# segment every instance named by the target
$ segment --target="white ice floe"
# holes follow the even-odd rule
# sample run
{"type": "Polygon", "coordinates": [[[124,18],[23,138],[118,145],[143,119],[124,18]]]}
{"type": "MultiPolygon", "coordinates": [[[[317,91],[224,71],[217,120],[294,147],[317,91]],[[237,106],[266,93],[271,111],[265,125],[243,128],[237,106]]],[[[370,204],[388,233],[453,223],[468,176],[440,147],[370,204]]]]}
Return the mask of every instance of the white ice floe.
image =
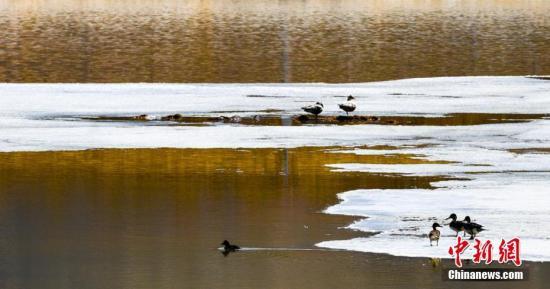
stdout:
{"type": "MultiPolygon", "coordinates": [[[[462,147],[452,151],[449,146],[444,148],[440,147],[430,152],[426,157],[415,157],[418,159],[424,159],[428,160],[433,159],[449,161],[453,161],[457,163],[400,164],[396,165],[388,164],[370,164],[348,163],[331,164],[326,166],[333,168],[336,172],[354,171],[376,173],[390,173],[406,175],[413,175],[424,176],[428,175],[455,176],[467,176],[472,173],[511,172],[519,172],[523,171],[536,172],[550,172],[550,154],[542,154],[530,153],[518,154],[502,149],[493,149],[479,148],[471,149],[465,148],[461,151],[462,147]]],[[[428,149],[408,150],[408,153],[418,153],[422,152],[428,154],[428,149]]],[[[514,148],[515,143],[509,143],[510,148],[514,148]]],[[[524,147],[528,147],[527,143],[524,147]]]]}
{"type": "MultiPolygon", "coordinates": [[[[375,190],[355,190],[339,194],[340,203],[326,209],[326,213],[365,217],[349,225],[350,229],[378,233],[371,237],[329,241],[316,244],[322,247],[391,254],[400,256],[452,258],[447,252],[449,247],[457,242],[448,226],[442,229],[443,236],[438,247],[429,245],[427,235],[433,222],[443,223],[443,219],[456,212],[462,220],[468,214],[488,229],[477,236],[483,240],[491,240],[495,246],[494,255],[498,254],[498,246],[502,238],[508,240],[514,237],[522,239],[521,256],[523,260],[550,261],[550,154],[539,153],[535,150],[518,153],[512,150],[519,148],[550,148],[550,121],[538,120],[527,123],[484,125],[465,127],[446,127],[428,132],[412,130],[416,136],[422,136],[416,146],[403,146],[399,148],[381,150],[357,148],[331,151],[331,153],[351,153],[361,155],[404,155],[427,161],[443,161],[447,163],[393,164],[343,163],[327,165],[336,172],[358,171],[368,173],[422,176],[432,175],[457,178],[461,180],[442,181],[431,184],[437,189],[375,190]]],[[[401,136],[387,145],[403,144],[414,136],[401,136]]],[[[470,259],[474,250],[472,245],[463,258],[470,259]]]]}
{"type": "MultiPolygon", "coordinates": [[[[485,142],[493,147],[501,148],[545,147],[549,139],[543,137],[535,140],[512,138],[512,134],[540,128],[535,122],[527,124],[504,124],[466,127],[400,126],[361,125],[353,126],[256,126],[224,125],[200,127],[196,126],[145,125],[138,123],[97,122],[50,120],[4,119],[0,128],[0,151],[78,150],[100,148],[151,148],[158,147],[191,148],[286,148],[305,146],[328,146],[393,145],[397,146],[430,143],[452,143],[447,138],[465,139],[478,138],[479,142],[472,143],[481,145],[485,142]],[[501,136],[491,138],[493,129],[509,137],[501,136]],[[417,139],[418,134],[424,136],[421,140],[417,139]]],[[[542,120],[540,121],[550,125],[550,121],[542,120]]],[[[444,147],[437,150],[446,152],[444,147]]]]}
{"type": "MultiPolygon", "coordinates": [[[[455,234],[447,226],[441,227],[442,237],[438,246],[430,246],[427,236],[433,222],[443,223],[450,213],[456,213],[460,219],[468,215],[488,229],[477,236],[482,240],[491,240],[495,247],[494,256],[498,254],[498,246],[502,238],[508,240],[518,236],[521,240],[521,256],[523,260],[540,261],[550,261],[550,208],[548,204],[548,181],[550,173],[506,173],[481,175],[470,181],[448,181],[436,190],[413,189],[409,190],[358,190],[341,193],[339,197],[342,202],[327,209],[327,213],[368,217],[351,224],[348,228],[369,232],[381,232],[375,236],[348,240],[328,241],[317,244],[322,247],[363,251],[417,257],[421,256],[451,258],[447,251],[449,247],[456,244],[455,234]]],[[[473,247],[463,258],[471,258],[473,247]]]]}
{"type": "Polygon", "coordinates": [[[254,114],[267,109],[283,110],[287,113],[301,113],[300,107],[313,101],[322,101],[324,105],[324,113],[338,113],[337,104],[345,100],[346,95],[356,95],[357,113],[362,114],[366,113],[379,115],[412,114],[437,115],[456,112],[529,113],[550,113],[550,101],[548,94],[550,86],[549,81],[519,77],[440,77],[365,83],[339,84],[129,84],[0,84],[0,116],[21,116],[94,115],[117,114],[122,115],[179,113],[186,114],[233,114],[237,111],[241,114],[254,114]]]}
{"type": "Polygon", "coordinates": [[[546,122],[530,123],[528,129],[520,124],[468,127],[411,127],[366,125],[352,126],[261,127],[254,126],[222,125],[205,127],[177,126],[162,126],[158,123],[141,124],[117,122],[101,123],[79,120],[81,116],[126,115],[148,114],[152,117],[174,113],[189,115],[246,115],[268,113],[267,109],[282,110],[285,115],[301,113],[300,107],[315,100],[324,101],[326,113],[338,114],[337,104],[348,94],[355,94],[358,108],[355,113],[381,115],[410,114],[437,115],[454,112],[519,113],[550,113],[550,82],[522,77],[459,77],[417,79],[355,84],[0,84],[0,151],[43,150],[66,150],[98,148],[175,147],[181,148],[192,147],[285,147],[330,145],[397,144],[418,144],[420,138],[436,138],[444,141],[447,134],[450,140],[459,137],[481,144],[485,135],[504,136],[516,135],[518,141],[530,146],[546,145],[539,138],[550,139],[546,122]]]}

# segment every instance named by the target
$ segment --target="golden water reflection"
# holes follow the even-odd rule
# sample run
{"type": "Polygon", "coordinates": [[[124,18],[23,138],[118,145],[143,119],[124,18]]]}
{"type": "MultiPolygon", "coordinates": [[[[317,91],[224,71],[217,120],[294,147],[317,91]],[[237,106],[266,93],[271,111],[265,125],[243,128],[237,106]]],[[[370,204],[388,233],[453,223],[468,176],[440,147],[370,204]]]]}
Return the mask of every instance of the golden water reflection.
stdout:
{"type": "Polygon", "coordinates": [[[137,1],[1,0],[0,5],[0,82],[337,82],[356,82],[414,77],[469,75],[507,75],[550,74],[550,19],[550,2],[543,0],[510,1],[506,0],[479,1],[469,0],[460,1],[442,0],[433,1],[381,0],[360,1],[356,0],[330,1],[317,0],[295,1],[240,0],[202,1],[137,1]]]}
{"type": "MultiPolygon", "coordinates": [[[[298,149],[213,150],[179,149],[95,150],[72,152],[28,152],[0,154],[0,247],[2,254],[0,269],[2,288],[177,288],[290,288],[306,280],[296,275],[302,270],[316,276],[319,270],[332,270],[325,258],[334,258],[331,252],[261,252],[231,255],[225,258],[215,249],[224,238],[249,247],[279,247],[310,248],[319,241],[357,236],[362,234],[337,228],[353,222],[351,217],[326,215],[319,212],[325,207],[336,202],[336,193],[357,188],[389,188],[430,187],[429,182],[438,178],[404,177],[332,172],[323,165],[337,162],[414,163],[422,162],[406,156],[358,156],[350,154],[324,152],[335,148],[302,148],[298,149]],[[315,263],[318,269],[303,267],[315,263]],[[235,277],[226,280],[225,274],[235,277]]],[[[347,253],[342,253],[335,258],[344,258],[359,270],[364,262],[347,253]]],[[[333,281],[314,281],[318,288],[338,285],[333,281]]],[[[364,276],[349,281],[356,284],[366,281],[364,276]]],[[[346,270],[346,265],[337,270],[346,270]]]]}

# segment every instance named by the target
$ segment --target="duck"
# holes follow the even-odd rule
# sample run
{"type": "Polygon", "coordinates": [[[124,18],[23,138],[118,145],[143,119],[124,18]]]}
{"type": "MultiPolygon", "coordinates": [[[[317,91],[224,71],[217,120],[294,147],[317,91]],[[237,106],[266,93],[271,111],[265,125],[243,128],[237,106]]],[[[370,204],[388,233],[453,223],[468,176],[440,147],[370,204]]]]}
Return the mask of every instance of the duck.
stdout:
{"type": "Polygon", "coordinates": [[[351,95],[349,95],[346,102],[338,105],[340,109],[341,109],[346,112],[346,114],[347,116],[349,112],[353,112],[356,108],[356,105],[353,100],[356,99],[351,95]]]}
{"type": "Polygon", "coordinates": [[[438,246],[438,242],[440,238],[440,232],[437,228],[442,226],[436,222],[437,223],[433,223],[432,228],[433,230],[429,232],[428,236],[430,241],[430,246],[432,246],[432,242],[435,241],[436,241],[436,245],[438,246]]]}
{"type": "Polygon", "coordinates": [[[470,239],[474,239],[477,234],[485,230],[482,225],[472,222],[469,216],[466,216],[463,221],[464,223],[464,229],[466,233],[467,233],[471,236],[470,239]]]}
{"type": "Polygon", "coordinates": [[[230,244],[228,240],[225,240],[220,244],[223,245],[223,252],[230,253],[228,252],[233,252],[237,251],[241,249],[239,246],[232,244],[230,244]]]}
{"type": "MultiPolygon", "coordinates": [[[[458,236],[458,233],[462,231],[464,231],[464,222],[460,221],[457,221],[457,215],[454,213],[452,213],[449,217],[444,220],[452,219],[452,220],[449,224],[449,226],[452,230],[456,232],[456,236],[458,236]]],[[[465,236],[465,231],[464,234],[465,236]]]]}
{"type": "Polygon", "coordinates": [[[322,112],[324,107],[322,103],[320,102],[316,102],[315,104],[302,107],[301,109],[305,111],[306,112],[313,114],[316,117],[322,112]]]}

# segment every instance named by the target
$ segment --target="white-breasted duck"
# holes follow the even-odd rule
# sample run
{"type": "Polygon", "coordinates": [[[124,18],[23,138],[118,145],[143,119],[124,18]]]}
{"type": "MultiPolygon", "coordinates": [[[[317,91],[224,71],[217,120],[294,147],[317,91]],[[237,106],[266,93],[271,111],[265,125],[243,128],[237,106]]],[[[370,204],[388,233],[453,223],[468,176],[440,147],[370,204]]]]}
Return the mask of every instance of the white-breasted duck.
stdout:
{"type": "Polygon", "coordinates": [[[467,233],[471,236],[470,239],[474,239],[477,234],[485,230],[482,225],[472,222],[469,216],[466,216],[463,221],[464,223],[464,229],[466,233],[467,233]]]}
{"type": "MultiPolygon", "coordinates": [[[[464,222],[460,221],[457,221],[457,215],[454,213],[452,213],[449,217],[444,220],[452,219],[452,220],[449,224],[449,226],[452,230],[456,232],[456,236],[458,236],[458,233],[462,231],[464,231],[464,222]]],[[[465,236],[465,231],[464,234],[465,236]]]]}
{"type": "Polygon", "coordinates": [[[315,104],[302,107],[301,109],[305,111],[306,112],[313,114],[316,117],[322,112],[324,107],[322,103],[320,102],[316,102],[315,104]]]}
{"type": "Polygon", "coordinates": [[[341,109],[346,112],[346,114],[347,116],[349,112],[353,112],[356,108],[356,103],[355,105],[354,100],[355,98],[351,95],[350,94],[347,98],[347,101],[343,103],[338,105],[340,109],[341,109]]]}
{"type": "Polygon", "coordinates": [[[438,246],[438,242],[440,238],[441,234],[439,230],[437,228],[442,226],[436,222],[437,223],[433,223],[432,228],[433,230],[429,232],[428,236],[430,241],[430,246],[432,246],[432,242],[435,241],[436,241],[436,245],[438,246]]]}

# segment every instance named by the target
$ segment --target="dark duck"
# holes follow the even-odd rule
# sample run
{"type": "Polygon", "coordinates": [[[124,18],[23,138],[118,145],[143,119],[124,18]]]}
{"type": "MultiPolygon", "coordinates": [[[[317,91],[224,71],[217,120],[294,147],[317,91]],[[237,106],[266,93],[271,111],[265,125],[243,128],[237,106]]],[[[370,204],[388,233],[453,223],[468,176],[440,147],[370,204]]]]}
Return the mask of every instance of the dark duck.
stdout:
{"type": "Polygon", "coordinates": [[[429,232],[428,236],[430,241],[430,246],[432,246],[432,242],[435,241],[437,246],[438,246],[438,242],[440,238],[440,231],[436,228],[441,227],[442,227],[441,225],[437,223],[433,223],[432,228],[433,230],[429,232]]]}
{"type": "Polygon", "coordinates": [[[347,116],[349,112],[353,112],[356,108],[356,105],[353,100],[356,99],[351,95],[350,94],[347,98],[347,101],[343,103],[338,105],[340,109],[341,109],[346,112],[346,114],[347,116]]]}
{"type": "Polygon", "coordinates": [[[449,217],[444,220],[447,220],[452,219],[452,220],[449,224],[449,226],[452,230],[456,232],[456,236],[458,236],[458,233],[465,230],[464,225],[465,223],[461,221],[457,221],[457,215],[454,213],[452,213],[449,217]]]}
{"type": "Polygon", "coordinates": [[[304,111],[312,114],[316,117],[322,112],[324,107],[322,103],[320,102],[316,102],[315,104],[302,107],[302,111],[303,109],[304,111]]]}
{"type": "Polygon", "coordinates": [[[484,230],[483,225],[482,225],[472,222],[469,216],[466,216],[463,221],[464,223],[464,228],[465,232],[469,234],[471,236],[470,239],[474,239],[478,233],[484,230]]]}
{"type": "Polygon", "coordinates": [[[235,252],[241,249],[239,246],[232,244],[230,244],[228,240],[225,240],[220,244],[224,247],[220,248],[222,249],[222,253],[225,255],[229,254],[231,252],[235,252]]]}

